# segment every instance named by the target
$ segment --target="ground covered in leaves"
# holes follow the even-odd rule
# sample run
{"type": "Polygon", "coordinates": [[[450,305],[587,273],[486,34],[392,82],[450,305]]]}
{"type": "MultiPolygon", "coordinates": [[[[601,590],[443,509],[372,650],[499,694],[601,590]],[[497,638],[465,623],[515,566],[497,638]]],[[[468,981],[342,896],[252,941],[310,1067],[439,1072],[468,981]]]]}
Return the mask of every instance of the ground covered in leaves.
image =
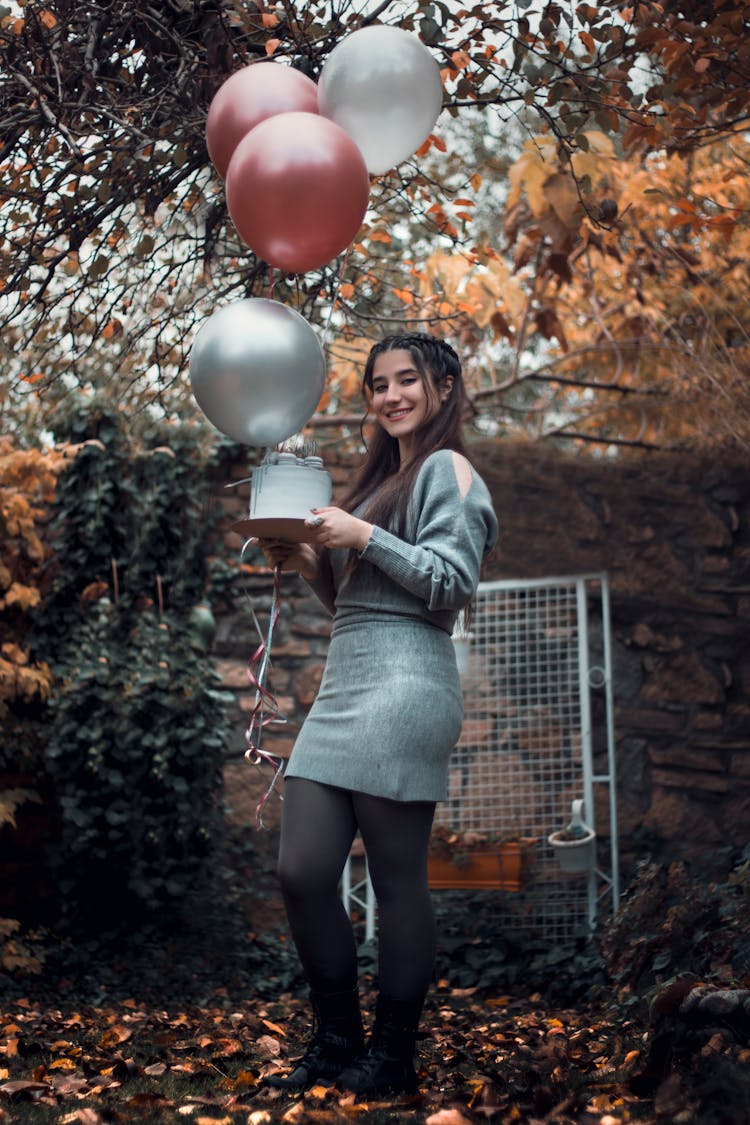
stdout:
{"type": "MultiPolygon", "coordinates": [[[[487,896],[440,900],[442,944],[437,981],[427,1005],[419,1047],[420,1087],[418,1097],[368,1102],[323,1085],[296,1097],[264,1086],[262,1078],[300,1054],[309,1026],[303,983],[282,927],[251,931],[241,914],[209,914],[176,930],[47,944],[43,974],[10,974],[0,995],[0,1122],[100,1125],[137,1122],[244,1125],[411,1121],[418,1125],[464,1125],[488,1121],[503,1125],[616,1125],[620,1122],[745,1125],[750,1121],[750,879],[746,860],[724,884],[693,886],[683,868],[647,868],[640,874],[618,918],[594,941],[551,950],[540,943],[515,944],[493,927],[487,896]]],[[[373,951],[364,947],[362,996],[368,1012],[374,1000],[373,951]]]]}

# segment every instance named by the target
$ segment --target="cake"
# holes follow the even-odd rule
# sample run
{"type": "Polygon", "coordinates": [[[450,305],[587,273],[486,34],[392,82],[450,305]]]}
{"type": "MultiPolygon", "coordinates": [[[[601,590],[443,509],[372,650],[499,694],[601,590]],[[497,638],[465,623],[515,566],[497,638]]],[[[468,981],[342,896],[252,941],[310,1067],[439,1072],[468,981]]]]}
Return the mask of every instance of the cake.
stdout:
{"type": "Polygon", "coordinates": [[[315,456],[299,457],[290,452],[272,453],[267,454],[262,464],[253,469],[251,481],[251,494],[248,518],[233,525],[233,529],[245,535],[260,537],[274,537],[296,541],[307,538],[310,530],[303,525],[311,516],[311,509],[330,506],[332,493],[331,475],[324,469],[322,458],[315,456]]]}

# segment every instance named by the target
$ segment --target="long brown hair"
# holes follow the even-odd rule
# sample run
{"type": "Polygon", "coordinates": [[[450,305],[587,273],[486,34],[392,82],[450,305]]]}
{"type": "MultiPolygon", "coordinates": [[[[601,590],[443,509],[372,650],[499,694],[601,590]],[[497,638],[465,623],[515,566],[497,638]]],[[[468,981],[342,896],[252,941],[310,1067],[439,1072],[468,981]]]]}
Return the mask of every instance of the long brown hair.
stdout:
{"type": "Polygon", "coordinates": [[[376,359],[385,352],[400,349],[408,352],[421,376],[431,411],[427,421],[415,432],[415,454],[403,467],[400,462],[398,440],[378,426],[358,474],[342,505],[348,511],[369,500],[362,516],[372,523],[402,535],[405,529],[409,502],[418,473],[426,458],[437,449],[449,449],[466,455],[461,430],[466,397],[460,361],[454,349],[443,340],[425,333],[389,335],[374,345],[369,354],[363,374],[362,393],[368,406],[373,392],[373,371],[376,359]],[[449,379],[451,388],[444,397],[441,393],[449,379]]]}

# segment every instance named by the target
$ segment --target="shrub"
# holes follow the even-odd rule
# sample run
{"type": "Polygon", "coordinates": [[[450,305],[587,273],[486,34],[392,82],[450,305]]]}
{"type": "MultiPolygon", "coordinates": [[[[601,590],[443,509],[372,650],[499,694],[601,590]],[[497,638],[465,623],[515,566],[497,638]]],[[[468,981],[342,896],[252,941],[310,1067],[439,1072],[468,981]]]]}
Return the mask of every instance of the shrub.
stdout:
{"type": "Polygon", "coordinates": [[[209,657],[204,618],[195,609],[205,599],[206,461],[193,428],[172,428],[166,436],[157,428],[138,446],[127,439],[122,413],[88,404],[70,416],[65,436],[79,446],[76,458],[59,480],[52,530],[55,555],[47,592],[36,615],[33,648],[51,666],[56,682],[48,707],[45,765],[60,807],[60,834],[49,855],[68,915],[101,924],[103,914],[113,921],[131,916],[134,909],[154,912],[183,899],[204,867],[220,817],[221,761],[226,734],[225,705],[209,657]]]}

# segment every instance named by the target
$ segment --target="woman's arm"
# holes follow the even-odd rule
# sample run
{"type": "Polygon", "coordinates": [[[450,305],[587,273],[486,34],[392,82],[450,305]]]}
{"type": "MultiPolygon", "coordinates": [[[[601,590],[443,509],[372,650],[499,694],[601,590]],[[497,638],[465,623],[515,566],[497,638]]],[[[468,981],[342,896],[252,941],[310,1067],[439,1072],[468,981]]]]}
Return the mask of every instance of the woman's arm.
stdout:
{"type": "Polygon", "coordinates": [[[475,593],[484,556],[497,538],[497,521],[488,491],[479,477],[474,475],[468,490],[459,482],[452,452],[441,451],[426,462],[416,482],[413,499],[413,543],[378,527],[374,527],[361,557],[376,566],[406,590],[423,600],[430,610],[458,609],[468,603],[475,593]]]}

